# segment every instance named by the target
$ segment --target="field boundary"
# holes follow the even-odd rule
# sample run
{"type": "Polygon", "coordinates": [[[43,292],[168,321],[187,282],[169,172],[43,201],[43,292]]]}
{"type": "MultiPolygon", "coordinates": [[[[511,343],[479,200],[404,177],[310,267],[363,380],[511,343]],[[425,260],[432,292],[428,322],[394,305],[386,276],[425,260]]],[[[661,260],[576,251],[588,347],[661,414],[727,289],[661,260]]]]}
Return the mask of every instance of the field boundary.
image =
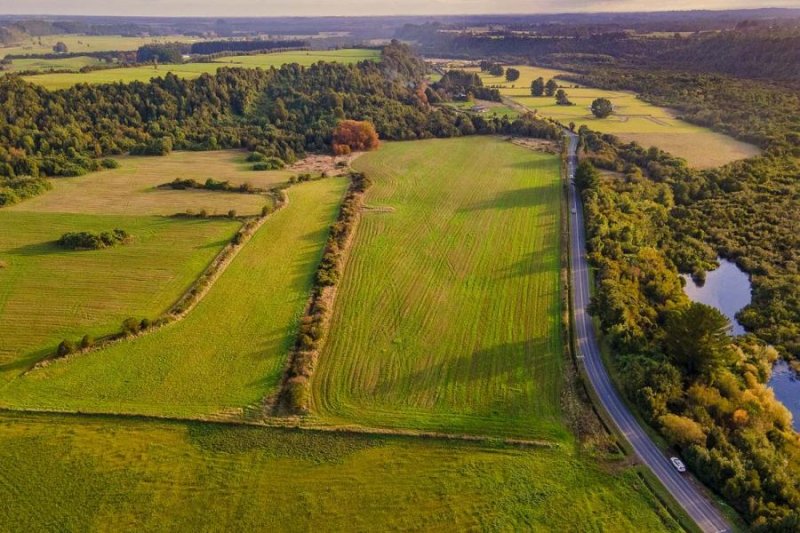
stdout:
{"type": "Polygon", "coordinates": [[[199,423],[236,427],[253,427],[334,434],[397,437],[494,445],[514,446],[523,448],[558,449],[562,446],[556,442],[539,439],[506,438],[488,435],[421,431],[406,429],[392,429],[353,425],[318,425],[301,423],[295,418],[266,417],[258,420],[236,419],[229,419],[213,417],[183,417],[111,412],[96,412],[50,409],[25,408],[21,409],[0,406],[0,414],[17,415],[56,415],[80,418],[105,418],[127,420],[136,420],[148,422],[199,423]]]}
{"type": "Polygon", "coordinates": [[[134,335],[127,335],[123,333],[111,333],[100,339],[91,346],[62,357],[47,357],[37,362],[30,368],[21,374],[23,376],[38,369],[46,367],[57,362],[66,361],[104,349],[112,345],[150,334],[168,325],[184,319],[203,299],[240,252],[271,215],[288,205],[288,195],[281,188],[274,188],[268,193],[275,201],[273,209],[266,209],[262,215],[244,223],[230,242],[226,244],[185,292],[164,312],[154,321],[152,326],[134,335]]]}
{"type": "Polygon", "coordinates": [[[319,355],[327,336],[342,270],[347,261],[355,233],[361,219],[365,194],[371,184],[366,175],[350,170],[350,184],[343,200],[337,220],[331,227],[323,258],[317,269],[315,284],[302,317],[295,343],[288,358],[281,385],[276,395],[272,395],[264,399],[264,410],[276,415],[307,414],[310,407],[311,386],[310,379],[314,372],[319,355]]]}

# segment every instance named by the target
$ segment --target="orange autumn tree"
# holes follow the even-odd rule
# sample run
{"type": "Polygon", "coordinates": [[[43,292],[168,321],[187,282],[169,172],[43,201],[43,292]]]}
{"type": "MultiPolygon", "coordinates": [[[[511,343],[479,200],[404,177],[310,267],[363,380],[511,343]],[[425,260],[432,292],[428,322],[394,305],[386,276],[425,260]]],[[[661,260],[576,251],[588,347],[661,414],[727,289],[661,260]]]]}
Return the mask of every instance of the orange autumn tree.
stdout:
{"type": "Polygon", "coordinates": [[[368,151],[377,149],[380,143],[377,133],[374,126],[371,122],[367,121],[343,120],[337,126],[333,134],[333,150],[336,155],[345,155],[355,151],[368,151]]]}

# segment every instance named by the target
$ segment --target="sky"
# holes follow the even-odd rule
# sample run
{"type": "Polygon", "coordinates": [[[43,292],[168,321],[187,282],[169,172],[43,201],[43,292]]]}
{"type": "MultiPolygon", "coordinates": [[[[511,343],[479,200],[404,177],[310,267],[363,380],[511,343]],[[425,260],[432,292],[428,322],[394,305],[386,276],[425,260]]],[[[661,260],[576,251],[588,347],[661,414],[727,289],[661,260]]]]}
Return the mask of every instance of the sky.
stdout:
{"type": "Polygon", "coordinates": [[[650,0],[362,0],[122,0],[0,0],[0,14],[48,14],[81,15],[235,17],[248,16],[316,16],[463,14],[499,13],[556,13],[571,12],[681,10],[696,9],[728,9],[770,7],[800,7],[800,0],[663,0],[657,3],[650,0]]]}

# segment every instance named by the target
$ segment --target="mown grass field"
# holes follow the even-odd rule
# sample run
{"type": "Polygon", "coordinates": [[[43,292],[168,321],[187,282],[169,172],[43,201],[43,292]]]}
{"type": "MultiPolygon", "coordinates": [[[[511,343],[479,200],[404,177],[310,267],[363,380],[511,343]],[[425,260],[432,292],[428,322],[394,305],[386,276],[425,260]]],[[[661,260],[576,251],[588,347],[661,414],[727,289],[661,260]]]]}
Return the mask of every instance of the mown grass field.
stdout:
{"type": "MultiPolygon", "coordinates": [[[[53,353],[58,343],[65,338],[77,339],[86,334],[98,336],[119,330],[121,322],[130,316],[154,318],[169,307],[190,285],[240,226],[239,222],[228,220],[182,220],[157,217],[109,216],[73,214],[15,212],[4,208],[0,213],[0,260],[4,265],[0,273],[0,385],[18,375],[34,362],[53,353]],[[64,233],[72,231],[109,231],[121,227],[133,236],[133,243],[101,250],[85,251],[68,251],[60,248],[54,243],[64,233]]],[[[83,201],[80,195],[68,200],[78,205],[83,201]]]]}
{"type": "Polygon", "coordinates": [[[331,62],[350,63],[366,60],[378,60],[380,50],[362,49],[345,49],[343,50],[280,52],[268,54],[223,57],[212,62],[202,63],[162,64],[157,67],[147,66],[98,70],[87,73],[50,73],[28,76],[24,79],[52,90],[67,88],[78,83],[98,84],[120,82],[129,83],[135,81],[146,82],[155,77],[162,77],[169,71],[182,78],[193,79],[204,73],[212,74],[222,67],[262,68],[279,67],[285,64],[296,63],[305,66],[321,61],[331,62]]]}
{"type": "MultiPolygon", "coordinates": [[[[51,59],[16,59],[10,64],[5,66],[4,72],[18,73],[24,71],[72,70],[77,71],[86,66],[94,66],[103,65],[103,62],[99,59],[87,56],[80,56],[76,57],[51,59]]],[[[0,49],[1,54],[3,49],[0,49]]]]}
{"type": "Polygon", "coordinates": [[[541,115],[558,120],[565,124],[573,122],[578,126],[585,125],[595,130],[616,135],[626,141],[635,141],[646,147],[655,146],[687,160],[690,165],[700,168],[717,167],[735,160],[754,156],[760,152],[758,148],[702,127],[690,124],[677,118],[677,114],[671,110],[655,106],[638,99],[634,93],[623,91],[611,91],[588,87],[575,87],[574,84],[557,80],[564,89],[575,106],[558,106],[553,97],[532,97],[530,91],[531,81],[540,76],[547,80],[564,73],[558,70],[526,66],[520,66],[521,78],[511,84],[503,78],[481,73],[484,85],[500,88],[501,93],[532,110],[537,110],[541,115]],[[616,109],[612,115],[604,119],[595,118],[591,112],[591,102],[600,97],[609,98],[616,109]]]}
{"type": "Polygon", "coordinates": [[[404,530],[593,531],[678,531],[677,525],[666,516],[632,470],[604,470],[592,461],[549,450],[525,450],[413,439],[339,435],[251,428],[114,419],[0,414],[0,521],[8,531],[68,530],[207,531],[309,530],[344,531],[404,530]]]}
{"type": "Polygon", "coordinates": [[[297,321],[305,306],[330,225],[334,220],[347,183],[346,178],[331,178],[297,185],[289,190],[289,205],[271,216],[241,251],[199,304],[185,319],[143,336],[37,370],[11,382],[3,392],[0,403],[11,406],[103,412],[122,412],[159,415],[190,416],[237,412],[242,408],[256,404],[275,389],[281,378],[289,348],[296,335],[297,321]]]}
{"type": "Polygon", "coordinates": [[[389,144],[356,160],[355,166],[375,181],[365,200],[373,209],[363,214],[340,285],[329,334],[313,379],[313,402],[317,416],[329,422],[560,439],[568,439],[560,408],[563,358],[559,332],[559,157],[530,151],[492,137],[466,138],[389,144]]]}
{"type": "Polygon", "coordinates": [[[21,211],[143,215],[170,215],[191,210],[197,213],[204,209],[210,214],[224,214],[233,209],[240,215],[258,215],[266,202],[264,196],[199,190],[180,190],[156,189],[160,185],[179,179],[192,178],[202,183],[211,178],[236,185],[248,183],[258,188],[267,188],[287,181],[295,172],[287,170],[258,172],[251,169],[252,163],[245,162],[246,152],[235,150],[201,152],[175,152],[163,157],[127,156],[115,158],[120,164],[120,168],[91,173],[81,177],[52,179],[53,190],[15,205],[7,209],[21,211]]]}

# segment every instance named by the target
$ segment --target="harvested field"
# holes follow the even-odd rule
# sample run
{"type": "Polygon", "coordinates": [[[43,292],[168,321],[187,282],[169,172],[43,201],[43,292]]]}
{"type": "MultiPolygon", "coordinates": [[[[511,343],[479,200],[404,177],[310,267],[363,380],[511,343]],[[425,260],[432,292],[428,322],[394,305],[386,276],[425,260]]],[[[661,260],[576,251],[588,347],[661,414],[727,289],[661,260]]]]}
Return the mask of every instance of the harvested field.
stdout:
{"type": "Polygon", "coordinates": [[[364,200],[371,208],[363,213],[339,289],[327,342],[323,348],[313,383],[312,399],[317,416],[326,422],[569,440],[559,407],[563,359],[559,329],[559,157],[534,152],[496,138],[474,137],[469,138],[385,144],[381,150],[363,155],[354,165],[375,181],[364,200]]]}

